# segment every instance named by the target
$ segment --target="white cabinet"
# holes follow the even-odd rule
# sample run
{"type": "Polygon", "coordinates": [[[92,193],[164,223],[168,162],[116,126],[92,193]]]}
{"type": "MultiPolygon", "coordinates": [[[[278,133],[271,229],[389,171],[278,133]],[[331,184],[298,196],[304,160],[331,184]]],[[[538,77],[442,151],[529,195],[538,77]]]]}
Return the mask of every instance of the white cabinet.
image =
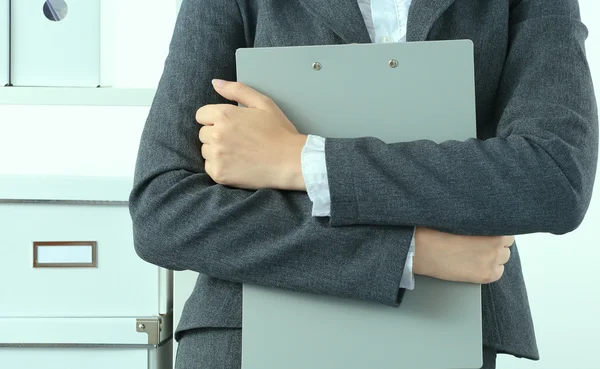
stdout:
{"type": "Polygon", "coordinates": [[[10,25],[9,20],[9,0],[0,0],[0,88],[8,84],[9,82],[9,54],[10,47],[9,38],[9,29],[10,25]]]}
{"type": "Polygon", "coordinates": [[[171,345],[167,344],[157,349],[148,351],[142,348],[122,348],[84,347],[80,348],[58,347],[14,347],[0,348],[0,358],[3,368],[34,369],[105,369],[109,368],[130,369],[156,369],[171,368],[171,345]]]}
{"type": "Polygon", "coordinates": [[[11,83],[15,86],[38,86],[95,87],[100,86],[100,0],[30,0],[26,1],[11,1],[11,83]]]}
{"type": "Polygon", "coordinates": [[[15,367],[28,368],[20,360],[33,360],[28,353],[35,353],[36,361],[31,361],[32,368],[44,358],[46,364],[59,357],[72,358],[74,364],[87,357],[88,365],[72,367],[97,368],[103,362],[117,367],[138,368],[156,367],[156,362],[171,361],[170,341],[172,333],[172,273],[142,261],[135,253],[127,202],[132,180],[125,178],[0,176],[0,268],[3,276],[10,276],[10,283],[0,283],[0,357],[15,358],[15,367]],[[104,356],[104,361],[93,359],[97,356],[104,356]],[[82,352],[82,346],[90,350],[82,352]]]}

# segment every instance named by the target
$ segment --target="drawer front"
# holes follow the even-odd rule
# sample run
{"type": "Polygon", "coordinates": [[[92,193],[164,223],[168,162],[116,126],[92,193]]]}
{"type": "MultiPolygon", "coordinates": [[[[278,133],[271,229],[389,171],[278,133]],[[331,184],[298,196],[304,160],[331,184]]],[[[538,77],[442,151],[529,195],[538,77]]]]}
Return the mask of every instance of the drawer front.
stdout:
{"type": "Polygon", "coordinates": [[[0,359],[2,363],[2,367],[8,368],[31,369],[63,369],[67,368],[90,369],[124,368],[131,369],[150,369],[148,351],[143,349],[99,348],[0,348],[0,359]]]}
{"type": "Polygon", "coordinates": [[[31,0],[29,1],[12,1],[11,14],[12,83],[16,86],[50,86],[97,87],[100,83],[100,0],[31,0]]]}
{"type": "Polygon", "coordinates": [[[86,318],[0,318],[0,347],[11,346],[49,346],[56,345],[79,346],[98,346],[107,345],[157,347],[172,338],[172,313],[160,316],[152,317],[86,318]]]}
{"type": "Polygon", "coordinates": [[[16,345],[9,346],[0,344],[0,362],[2,368],[37,369],[62,369],[66,368],[89,369],[123,368],[132,369],[173,369],[173,340],[169,339],[160,346],[147,348],[143,347],[116,345],[109,345],[96,347],[80,346],[65,346],[60,344],[39,346],[33,345],[22,346],[16,345]]]}
{"type": "Polygon", "coordinates": [[[160,279],[165,276],[159,268],[141,260],[134,251],[130,216],[126,205],[98,205],[51,203],[4,203],[0,202],[0,268],[3,276],[8,276],[0,286],[0,317],[70,317],[155,316],[159,314],[160,279]],[[95,255],[91,255],[93,248],[95,244],[95,255]]]}

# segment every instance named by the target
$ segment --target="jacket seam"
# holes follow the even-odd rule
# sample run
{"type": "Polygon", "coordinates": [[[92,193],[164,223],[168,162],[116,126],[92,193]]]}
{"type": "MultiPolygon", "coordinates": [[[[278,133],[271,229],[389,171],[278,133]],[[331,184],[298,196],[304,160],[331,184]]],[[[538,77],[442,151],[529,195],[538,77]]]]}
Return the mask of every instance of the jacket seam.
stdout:
{"type": "Polygon", "coordinates": [[[491,306],[492,311],[493,309],[493,314],[495,325],[494,329],[496,333],[498,341],[498,343],[502,346],[504,346],[503,340],[501,335],[500,332],[500,325],[498,320],[498,316],[496,310],[494,294],[490,284],[487,284],[486,287],[487,287],[489,291],[491,306]]]}

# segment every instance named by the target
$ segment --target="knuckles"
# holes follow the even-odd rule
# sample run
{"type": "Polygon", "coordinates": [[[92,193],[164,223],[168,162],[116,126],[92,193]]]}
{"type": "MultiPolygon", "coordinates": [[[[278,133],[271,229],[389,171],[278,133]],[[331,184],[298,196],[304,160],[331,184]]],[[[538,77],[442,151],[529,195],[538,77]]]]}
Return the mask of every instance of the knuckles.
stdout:
{"type": "Polygon", "coordinates": [[[239,82],[235,81],[230,84],[231,88],[231,90],[234,94],[238,94],[244,91],[245,85],[239,82]]]}
{"type": "Polygon", "coordinates": [[[224,142],[224,133],[219,130],[216,130],[212,133],[211,138],[211,143],[216,145],[221,144],[224,142]]]}
{"type": "Polygon", "coordinates": [[[221,184],[225,184],[225,179],[221,171],[217,170],[215,170],[211,176],[216,183],[221,184]]]}
{"type": "Polygon", "coordinates": [[[234,132],[235,128],[228,125],[215,125],[211,131],[210,140],[211,145],[215,145],[217,147],[227,147],[229,139],[234,132]]]}
{"type": "Polygon", "coordinates": [[[266,107],[270,107],[274,105],[274,101],[269,97],[265,95],[261,95],[261,96],[257,98],[260,105],[266,107]]]}
{"type": "Polygon", "coordinates": [[[225,122],[227,122],[229,119],[229,115],[227,109],[224,107],[217,107],[215,113],[214,111],[215,120],[220,123],[225,122]]]}
{"type": "Polygon", "coordinates": [[[213,150],[213,158],[218,159],[222,159],[224,155],[224,149],[221,147],[215,147],[213,150]]]}
{"type": "Polygon", "coordinates": [[[487,284],[495,282],[501,278],[504,272],[504,265],[510,256],[510,249],[506,247],[506,243],[499,243],[498,246],[490,247],[482,257],[480,267],[478,274],[479,276],[475,282],[482,284],[487,284]]]}
{"type": "Polygon", "coordinates": [[[499,280],[502,276],[504,271],[504,267],[502,266],[498,266],[496,267],[488,269],[484,274],[483,272],[480,283],[483,284],[488,284],[493,283],[499,280]]]}
{"type": "Polygon", "coordinates": [[[207,174],[213,179],[213,181],[219,184],[225,184],[225,178],[224,173],[222,169],[219,165],[211,165],[209,168],[208,165],[205,169],[207,174]]]}
{"type": "Polygon", "coordinates": [[[229,104],[214,104],[212,105],[206,105],[200,108],[196,111],[195,118],[196,121],[204,124],[209,123],[215,124],[216,123],[225,123],[230,121],[231,112],[233,105],[229,104]],[[210,120],[210,122],[206,121],[210,120]]]}
{"type": "Polygon", "coordinates": [[[504,236],[502,237],[501,238],[501,243],[503,247],[512,246],[514,243],[514,236],[504,236]]]}
{"type": "Polygon", "coordinates": [[[202,145],[202,152],[205,156],[205,158],[209,158],[211,161],[215,161],[215,163],[222,164],[222,160],[227,154],[226,146],[222,144],[222,140],[221,135],[217,135],[217,137],[213,136],[210,145],[202,145]]]}

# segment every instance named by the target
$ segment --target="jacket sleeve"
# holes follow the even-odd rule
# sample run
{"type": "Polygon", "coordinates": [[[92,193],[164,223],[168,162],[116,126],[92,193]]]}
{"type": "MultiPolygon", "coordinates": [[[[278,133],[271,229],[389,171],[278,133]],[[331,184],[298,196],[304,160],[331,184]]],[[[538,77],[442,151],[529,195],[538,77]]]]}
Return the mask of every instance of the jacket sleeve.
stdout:
{"type": "Polygon", "coordinates": [[[212,78],[235,80],[235,49],[246,45],[247,41],[240,9],[234,0],[185,0],[182,5],[163,74],[141,138],[130,205],[136,251],[141,258],[151,263],[174,270],[191,270],[228,281],[243,282],[373,301],[389,305],[399,305],[403,292],[399,287],[413,232],[413,227],[391,226],[386,227],[366,226],[332,227],[328,220],[311,216],[312,203],[305,192],[279,191],[267,189],[252,191],[231,188],[217,184],[204,172],[195,113],[198,108],[206,104],[227,102],[216,94],[210,84],[212,78]]]}
{"type": "Polygon", "coordinates": [[[510,33],[509,48],[495,104],[497,129],[496,136],[486,140],[448,141],[439,144],[426,140],[388,144],[372,138],[326,139],[326,153],[331,193],[331,225],[336,226],[355,224],[414,225],[467,235],[511,235],[541,232],[560,234],[570,232],[580,225],[589,205],[595,177],[598,151],[598,116],[591,76],[584,49],[588,29],[581,23],[577,0],[516,0],[510,10],[510,33]]]}

